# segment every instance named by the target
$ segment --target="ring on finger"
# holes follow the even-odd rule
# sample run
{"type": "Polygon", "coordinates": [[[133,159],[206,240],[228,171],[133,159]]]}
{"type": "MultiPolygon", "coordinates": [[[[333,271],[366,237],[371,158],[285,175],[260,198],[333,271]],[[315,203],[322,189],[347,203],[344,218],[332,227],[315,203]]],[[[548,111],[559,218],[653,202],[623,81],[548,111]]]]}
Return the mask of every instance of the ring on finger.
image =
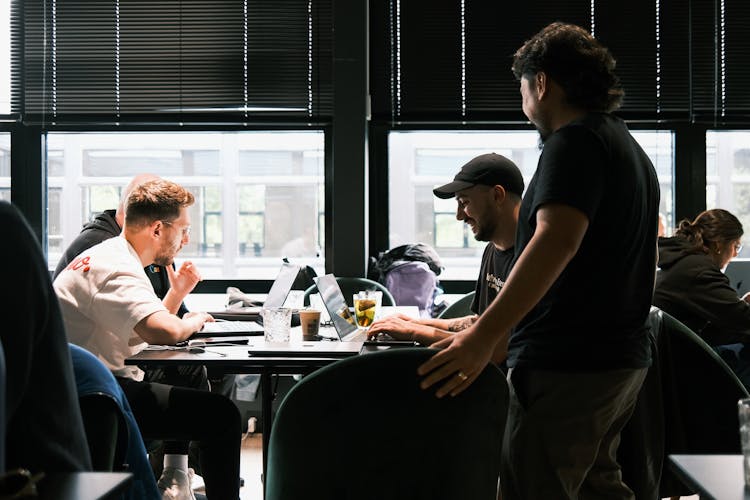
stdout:
{"type": "Polygon", "coordinates": [[[464,381],[468,379],[468,376],[461,371],[459,370],[456,374],[456,376],[460,378],[463,382],[464,381]]]}

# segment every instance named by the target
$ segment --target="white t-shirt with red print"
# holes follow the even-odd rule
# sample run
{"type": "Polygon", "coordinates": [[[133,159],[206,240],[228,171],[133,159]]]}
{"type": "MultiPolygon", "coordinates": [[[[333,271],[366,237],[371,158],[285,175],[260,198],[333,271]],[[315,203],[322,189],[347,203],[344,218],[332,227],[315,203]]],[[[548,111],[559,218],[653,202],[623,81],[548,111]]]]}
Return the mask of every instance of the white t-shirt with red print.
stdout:
{"type": "Polygon", "coordinates": [[[147,344],[133,330],[137,323],[155,312],[167,310],[155,293],[137,253],[124,237],[120,236],[105,241],[81,253],[56,278],[53,285],[58,297],[69,341],[86,349],[94,354],[117,376],[143,380],[143,372],[135,366],[126,366],[123,360],[145,349],[147,344]]]}

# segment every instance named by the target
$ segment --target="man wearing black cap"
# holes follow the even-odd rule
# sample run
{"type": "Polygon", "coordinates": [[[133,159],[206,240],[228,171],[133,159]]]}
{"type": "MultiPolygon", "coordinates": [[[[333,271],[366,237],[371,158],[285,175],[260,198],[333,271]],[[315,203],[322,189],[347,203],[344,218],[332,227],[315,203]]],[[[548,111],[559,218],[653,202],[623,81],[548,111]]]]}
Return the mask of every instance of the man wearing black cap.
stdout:
{"type": "Polygon", "coordinates": [[[370,328],[368,332],[372,336],[384,331],[398,339],[415,340],[425,345],[429,345],[471,325],[476,319],[492,302],[504,283],[509,273],[514,255],[515,235],[524,183],[521,172],[511,160],[495,153],[479,155],[466,163],[452,181],[433,190],[435,196],[444,200],[455,196],[457,203],[456,219],[470,226],[476,240],[488,242],[483,255],[474,298],[470,308],[474,315],[451,319],[434,319],[430,318],[416,319],[403,315],[390,316],[376,322],[370,328]]]}
{"type": "Polygon", "coordinates": [[[496,299],[471,327],[435,344],[443,349],[418,368],[424,389],[438,383],[437,397],[460,394],[479,376],[500,344],[507,343],[510,395],[500,483],[504,500],[598,498],[632,500],[635,494],[624,484],[616,455],[621,430],[630,418],[651,357],[647,324],[655,278],[659,185],[653,165],[619,118],[611,114],[619,105],[624,93],[614,72],[615,60],[607,49],[581,27],[554,22],[527,41],[515,54],[512,70],[520,82],[523,111],[539,131],[544,144],[535,174],[529,184],[520,209],[517,237],[517,257],[510,275],[496,299]]]}

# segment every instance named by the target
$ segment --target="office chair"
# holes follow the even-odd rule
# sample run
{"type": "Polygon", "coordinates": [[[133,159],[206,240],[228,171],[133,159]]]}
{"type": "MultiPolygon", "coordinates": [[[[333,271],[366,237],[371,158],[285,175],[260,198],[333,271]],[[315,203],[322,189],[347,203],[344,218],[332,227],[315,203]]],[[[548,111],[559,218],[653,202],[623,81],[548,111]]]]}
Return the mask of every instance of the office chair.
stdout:
{"type": "Polygon", "coordinates": [[[404,348],[386,350],[338,361],[307,376],[292,389],[279,408],[270,438],[266,491],[266,500],[311,499],[462,499],[496,499],[501,448],[508,407],[508,387],[503,375],[495,366],[489,366],[465,392],[455,397],[435,398],[434,389],[421,390],[416,368],[436,352],[425,348],[404,348]]]}
{"type": "Polygon", "coordinates": [[[470,308],[476,293],[473,291],[466,294],[450,305],[446,309],[442,311],[438,317],[442,319],[449,319],[462,317],[473,314],[470,308]]]}
{"type": "Polygon", "coordinates": [[[125,497],[134,500],[151,499],[156,500],[161,498],[154,476],[147,458],[144,444],[138,427],[126,398],[115,378],[99,359],[89,352],[73,344],[68,344],[71,357],[80,406],[94,471],[127,471],[133,473],[133,482],[125,497]]]}
{"type": "MultiPolygon", "coordinates": [[[[381,291],[383,295],[381,305],[386,306],[395,306],[396,302],[393,296],[385,286],[378,282],[366,278],[358,277],[336,277],[336,280],[349,306],[353,306],[352,298],[355,293],[365,290],[372,290],[381,291]]],[[[307,307],[310,303],[309,296],[314,293],[318,293],[317,285],[312,285],[304,291],[303,302],[307,307]]]]}
{"type": "Polygon", "coordinates": [[[666,467],[668,454],[737,454],[741,452],[737,408],[737,400],[748,397],[748,391],[717,353],[696,334],[672,316],[654,307],[649,315],[652,340],[652,365],[640,392],[634,413],[622,434],[622,443],[618,452],[625,482],[634,490],[637,498],[660,498],[695,494],[677,480],[666,467]]]}

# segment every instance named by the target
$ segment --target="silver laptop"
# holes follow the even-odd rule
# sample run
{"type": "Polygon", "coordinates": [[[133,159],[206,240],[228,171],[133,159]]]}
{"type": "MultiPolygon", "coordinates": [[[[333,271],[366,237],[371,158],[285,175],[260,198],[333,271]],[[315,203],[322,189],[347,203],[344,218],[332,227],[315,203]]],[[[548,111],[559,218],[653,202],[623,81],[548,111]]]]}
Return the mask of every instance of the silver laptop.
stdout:
{"type": "Polygon", "coordinates": [[[259,338],[256,340],[252,337],[247,344],[249,357],[297,357],[320,358],[340,358],[347,357],[359,354],[362,349],[363,342],[355,342],[320,341],[282,342],[266,342],[259,338]]]}
{"type": "Polygon", "coordinates": [[[250,356],[306,357],[344,357],[359,354],[364,343],[364,332],[361,340],[356,340],[350,333],[357,332],[358,328],[354,323],[354,318],[350,315],[344,297],[333,278],[333,284],[338,292],[338,296],[329,291],[328,280],[323,280],[323,289],[320,284],[322,277],[316,279],[321,296],[333,320],[335,328],[340,339],[347,338],[347,342],[332,341],[328,340],[281,343],[265,342],[251,340],[247,347],[250,356]],[[328,302],[337,304],[329,306],[328,302]],[[348,314],[349,320],[343,317],[348,314]],[[341,332],[346,332],[343,337],[341,332]],[[335,315],[333,311],[338,311],[335,315]]]}
{"type": "Polygon", "coordinates": [[[263,307],[245,307],[236,310],[232,309],[220,312],[214,312],[208,313],[217,318],[217,322],[207,322],[201,331],[195,333],[193,337],[232,335],[263,335],[264,331],[263,326],[259,323],[261,310],[265,307],[282,307],[298,274],[300,266],[284,262],[270,290],[263,307]]]}
{"type": "Polygon", "coordinates": [[[285,262],[281,267],[262,306],[244,306],[237,304],[235,306],[229,305],[224,311],[207,311],[216,318],[231,320],[255,320],[261,318],[261,312],[264,307],[273,308],[283,306],[289,294],[300,269],[300,266],[285,262]]]}
{"type": "Polygon", "coordinates": [[[329,274],[315,278],[317,287],[325,307],[329,314],[335,330],[342,343],[359,342],[368,345],[391,345],[416,346],[414,341],[400,341],[384,335],[368,340],[366,328],[360,328],[356,323],[356,319],[347,304],[344,296],[333,274],[329,274]]]}
{"type": "Polygon", "coordinates": [[[282,266],[278,274],[271,287],[262,307],[257,307],[258,315],[263,308],[272,308],[283,307],[289,293],[300,270],[300,266],[285,262],[282,266]]]}

